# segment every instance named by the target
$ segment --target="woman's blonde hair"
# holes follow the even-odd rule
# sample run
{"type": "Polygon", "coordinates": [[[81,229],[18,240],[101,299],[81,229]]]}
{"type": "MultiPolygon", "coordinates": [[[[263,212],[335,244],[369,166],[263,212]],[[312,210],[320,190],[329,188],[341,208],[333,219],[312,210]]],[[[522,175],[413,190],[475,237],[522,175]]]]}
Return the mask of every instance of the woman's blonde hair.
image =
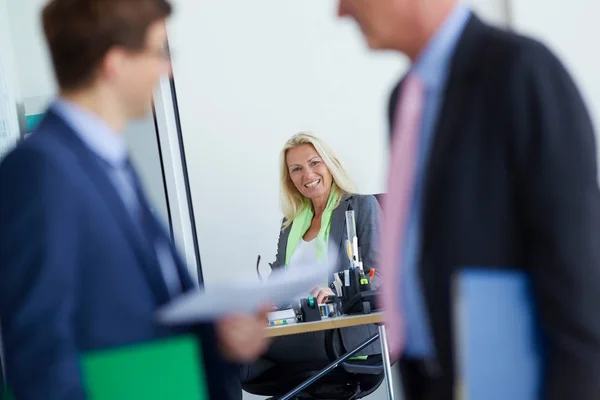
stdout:
{"type": "MultiPolygon", "coordinates": [[[[301,145],[308,144],[312,145],[323,161],[331,174],[335,185],[332,189],[338,191],[340,200],[343,195],[356,194],[356,188],[347,171],[338,157],[330,147],[322,140],[309,132],[300,132],[288,140],[285,144],[280,155],[281,181],[281,208],[285,218],[283,229],[285,229],[291,225],[295,217],[304,209],[312,205],[298,190],[294,185],[289,174],[286,157],[288,151],[301,145]]],[[[336,208],[339,204],[339,199],[335,206],[336,208]]]]}

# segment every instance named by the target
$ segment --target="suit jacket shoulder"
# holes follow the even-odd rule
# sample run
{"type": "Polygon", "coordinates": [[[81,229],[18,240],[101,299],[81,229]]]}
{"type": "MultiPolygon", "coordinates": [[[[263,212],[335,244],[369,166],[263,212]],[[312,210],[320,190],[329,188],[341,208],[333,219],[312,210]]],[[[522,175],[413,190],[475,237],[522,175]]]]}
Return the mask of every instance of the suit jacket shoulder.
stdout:
{"type": "MultiPolygon", "coordinates": [[[[517,76],[527,71],[532,72],[538,69],[548,69],[558,71],[564,71],[564,67],[558,58],[542,43],[532,38],[504,29],[490,26],[479,19],[474,13],[470,18],[452,59],[447,87],[454,80],[465,78],[470,79],[483,79],[509,82],[517,76]]],[[[402,77],[392,90],[388,101],[388,120],[391,134],[393,126],[400,91],[405,77],[402,77]]]]}

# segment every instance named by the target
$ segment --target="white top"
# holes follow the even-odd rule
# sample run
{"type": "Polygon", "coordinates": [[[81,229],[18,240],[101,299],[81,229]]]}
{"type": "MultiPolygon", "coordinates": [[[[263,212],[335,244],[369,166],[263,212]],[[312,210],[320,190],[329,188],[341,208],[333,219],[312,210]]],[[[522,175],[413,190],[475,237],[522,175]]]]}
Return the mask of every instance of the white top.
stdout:
{"type": "Polygon", "coordinates": [[[293,269],[293,266],[298,264],[303,265],[315,265],[317,262],[317,252],[316,243],[317,241],[316,238],[307,243],[304,239],[301,239],[293,253],[291,258],[289,267],[293,269]]]}
{"type": "MultiPolygon", "coordinates": [[[[319,262],[317,259],[317,242],[316,238],[308,242],[303,239],[299,242],[290,260],[289,268],[294,268],[295,265],[316,265],[321,264],[325,268],[327,267],[323,261],[319,262]]],[[[329,281],[327,271],[323,275],[323,280],[320,286],[327,287],[329,281]]]]}

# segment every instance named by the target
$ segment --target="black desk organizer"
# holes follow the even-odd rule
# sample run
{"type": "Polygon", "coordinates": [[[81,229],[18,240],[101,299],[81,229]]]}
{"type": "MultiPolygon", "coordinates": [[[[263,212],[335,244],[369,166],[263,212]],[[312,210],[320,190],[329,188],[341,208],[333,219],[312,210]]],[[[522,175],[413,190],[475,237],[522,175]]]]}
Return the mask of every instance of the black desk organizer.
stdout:
{"type": "MultiPolygon", "coordinates": [[[[326,302],[335,304],[338,311],[346,315],[369,314],[378,309],[376,291],[372,290],[367,278],[363,275],[361,283],[361,274],[359,269],[348,269],[343,272],[349,274],[349,286],[342,286],[342,296],[330,296],[326,302]]],[[[321,311],[315,297],[310,296],[307,298],[302,298],[294,307],[295,312],[303,322],[311,322],[318,321],[322,319],[321,311]]],[[[342,278],[342,283],[346,280],[342,278]]]]}
{"type": "Polygon", "coordinates": [[[359,314],[369,314],[377,309],[377,298],[376,293],[373,289],[372,291],[369,283],[361,284],[361,277],[359,269],[350,269],[345,271],[345,273],[350,273],[349,286],[342,286],[342,309],[343,313],[348,315],[359,314]]]}

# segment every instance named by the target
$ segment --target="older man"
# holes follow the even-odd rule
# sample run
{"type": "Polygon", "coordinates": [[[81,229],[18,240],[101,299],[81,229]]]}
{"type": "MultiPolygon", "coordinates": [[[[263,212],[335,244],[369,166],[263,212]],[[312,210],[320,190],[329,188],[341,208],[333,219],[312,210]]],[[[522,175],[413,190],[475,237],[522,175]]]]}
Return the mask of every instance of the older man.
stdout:
{"type": "Polygon", "coordinates": [[[465,5],[456,0],[339,0],[339,15],[356,19],[371,49],[392,49],[409,56],[411,68],[392,93],[389,110],[392,133],[392,156],[388,191],[383,208],[381,270],[385,277],[382,297],[386,309],[393,356],[400,358],[405,388],[409,399],[452,399],[455,380],[450,286],[453,272],[464,266],[519,268],[530,273],[545,340],[544,399],[600,399],[600,314],[596,308],[600,301],[600,193],[598,189],[594,134],[590,119],[580,95],[567,71],[548,49],[533,40],[486,25],[465,5]]]}

